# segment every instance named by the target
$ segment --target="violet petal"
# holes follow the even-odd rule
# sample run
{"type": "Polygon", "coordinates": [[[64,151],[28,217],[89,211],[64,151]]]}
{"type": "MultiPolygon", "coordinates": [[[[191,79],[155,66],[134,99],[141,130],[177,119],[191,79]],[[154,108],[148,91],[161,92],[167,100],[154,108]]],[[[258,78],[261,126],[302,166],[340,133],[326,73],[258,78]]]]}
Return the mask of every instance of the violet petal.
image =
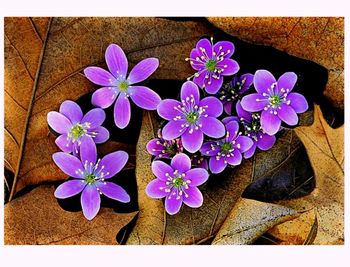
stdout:
{"type": "Polygon", "coordinates": [[[298,93],[289,93],[286,99],[290,101],[290,105],[294,110],[297,113],[301,113],[305,112],[308,108],[308,103],[303,95],[302,95],[298,93]]]}
{"type": "Polygon", "coordinates": [[[82,125],[84,123],[88,123],[90,124],[90,128],[93,129],[99,127],[104,121],[106,117],[104,110],[103,110],[100,108],[95,108],[86,113],[81,121],[82,125]]]}
{"type": "Polygon", "coordinates": [[[163,181],[167,181],[168,177],[168,175],[172,175],[174,171],[174,169],[170,166],[162,161],[158,160],[154,160],[156,161],[153,161],[151,166],[153,174],[159,179],[163,181]]]}
{"type": "Polygon", "coordinates": [[[211,96],[203,98],[200,102],[199,105],[199,106],[205,108],[205,113],[213,117],[217,117],[221,115],[223,111],[223,106],[221,102],[215,97],[211,96]]]}
{"type": "Polygon", "coordinates": [[[191,181],[189,185],[191,187],[195,186],[199,186],[206,182],[208,179],[209,175],[207,171],[205,169],[201,168],[194,168],[186,172],[186,173],[185,179],[188,180],[187,179],[191,181]]]}
{"type": "Polygon", "coordinates": [[[63,172],[69,176],[76,178],[83,178],[83,177],[82,173],[77,170],[82,170],[83,172],[84,168],[80,160],[76,157],[67,153],[61,152],[57,152],[52,155],[52,157],[55,163],[63,172]]]}
{"type": "Polygon", "coordinates": [[[73,143],[72,143],[70,138],[68,138],[67,134],[63,134],[56,138],[55,142],[58,147],[64,152],[71,153],[73,150],[73,143]]]}
{"type": "Polygon", "coordinates": [[[176,106],[179,110],[180,109],[182,105],[181,104],[179,101],[171,99],[166,99],[162,101],[158,104],[157,111],[160,116],[161,117],[167,120],[173,120],[176,116],[180,116],[182,114],[175,108],[176,106]],[[180,108],[177,107],[180,106],[180,108]]]}
{"type": "Polygon", "coordinates": [[[116,93],[114,88],[112,87],[103,87],[97,90],[93,93],[91,101],[93,105],[104,109],[107,108],[112,105],[119,93],[120,92],[116,93]]]}
{"type": "Polygon", "coordinates": [[[61,104],[59,112],[68,118],[71,122],[73,124],[79,123],[83,117],[83,114],[81,109],[79,105],[73,101],[67,100],[61,104]]]}
{"type": "Polygon", "coordinates": [[[154,198],[162,198],[164,197],[169,194],[165,192],[165,188],[167,187],[165,181],[163,181],[159,179],[155,179],[151,181],[151,182],[147,184],[146,189],[146,193],[149,197],[154,198]]]}
{"type": "Polygon", "coordinates": [[[222,157],[219,158],[221,159],[216,159],[216,157],[211,157],[209,160],[209,167],[212,173],[216,173],[214,174],[220,173],[225,169],[227,165],[224,161],[224,158],[222,157]]]}
{"type": "Polygon", "coordinates": [[[187,130],[181,137],[182,143],[184,148],[191,153],[194,153],[199,150],[203,142],[203,134],[201,130],[193,130],[192,134],[189,133],[189,130],[187,130]]]}
{"type": "Polygon", "coordinates": [[[171,161],[171,167],[176,171],[177,169],[180,173],[184,173],[191,169],[191,161],[189,157],[185,154],[184,153],[180,153],[173,157],[173,158],[171,161]]]}
{"type": "Polygon", "coordinates": [[[247,95],[242,98],[241,103],[243,109],[249,112],[257,112],[262,110],[269,104],[268,99],[263,97],[261,94],[255,93],[253,94],[247,95]]]}
{"type": "Polygon", "coordinates": [[[66,117],[60,113],[59,113],[55,111],[52,111],[47,114],[47,120],[50,127],[56,132],[62,134],[68,133],[72,125],[71,121],[66,117]]]}
{"type": "Polygon", "coordinates": [[[134,84],[145,80],[155,72],[159,65],[159,60],[156,58],[147,58],[137,63],[130,72],[128,77],[127,80],[130,84],[134,84]]]}
{"type": "Polygon", "coordinates": [[[213,117],[207,117],[205,118],[200,118],[200,122],[202,125],[201,129],[203,133],[210,137],[215,138],[219,138],[224,136],[225,132],[225,128],[222,122],[217,119],[213,117]]]}
{"type": "Polygon", "coordinates": [[[121,202],[123,203],[127,203],[130,202],[130,197],[128,193],[120,186],[111,182],[100,182],[96,183],[97,188],[107,197],[121,202]]]}
{"type": "Polygon", "coordinates": [[[267,134],[272,135],[276,134],[279,130],[281,123],[281,122],[280,118],[276,115],[270,113],[270,110],[263,110],[261,114],[261,121],[260,119],[262,129],[267,133],[267,134]]]}
{"type": "Polygon", "coordinates": [[[95,165],[97,158],[97,151],[95,143],[91,137],[85,135],[81,138],[80,153],[80,158],[82,163],[85,164],[85,163],[89,165],[91,162],[94,166],[95,165]]]}
{"type": "Polygon", "coordinates": [[[128,67],[128,62],[125,54],[121,47],[115,44],[110,44],[107,48],[105,54],[105,59],[109,70],[117,79],[120,75],[123,78],[125,78],[127,73],[128,67]]]}
{"type": "MultiPolygon", "coordinates": [[[[275,78],[269,71],[265,70],[257,70],[254,76],[254,86],[257,92],[261,94],[266,93],[267,93],[272,84],[276,82],[276,80],[275,78]]],[[[244,108],[245,109],[246,109],[244,105],[242,104],[244,108]]]]}
{"type": "Polygon", "coordinates": [[[56,198],[63,199],[73,196],[80,193],[84,188],[85,188],[86,184],[83,180],[70,180],[66,182],[65,182],[58,186],[54,193],[54,195],[56,198]]]}
{"type": "Polygon", "coordinates": [[[282,120],[289,125],[296,125],[298,122],[298,117],[296,113],[292,107],[284,103],[280,105],[281,110],[280,108],[278,111],[278,117],[282,120]]]}
{"type": "Polygon", "coordinates": [[[184,191],[187,193],[188,197],[183,197],[183,202],[188,206],[193,208],[197,208],[203,205],[203,196],[199,189],[196,187],[187,187],[189,188],[184,191]]]}
{"type": "Polygon", "coordinates": [[[123,129],[128,125],[130,121],[131,113],[130,103],[128,99],[125,95],[126,94],[119,94],[119,95],[115,104],[114,109],[114,118],[115,124],[118,128],[123,129]]]}
{"type": "Polygon", "coordinates": [[[84,216],[89,220],[91,220],[96,216],[99,211],[100,207],[100,202],[101,202],[100,198],[100,194],[98,193],[97,189],[94,184],[90,184],[92,185],[87,185],[84,189],[81,196],[81,203],[83,211],[84,216]]]}
{"type": "Polygon", "coordinates": [[[194,98],[194,104],[199,104],[200,97],[199,92],[199,90],[197,86],[194,82],[190,81],[187,81],[182,85],[181,90],[181,100],[183,100],[187,102],[191,101],[191,98],[194,98]]]}
{"type": "Polygon", "coordinates": [[[84,69],[84,73],[87,79],[96,84],[102,86],[114,86],[118,84],[117,80],[112,74],[105,70],[99,67],[88,67],[84,69]]]}
{"type": "Polygon", "coordinates": [[[102,158],[99,164],[99,168],[104,172],[104,178],[110,178],[114,176],[121,171],[126,164],[129,158],[128,153],[127,153],[123,151],[117,151],[112,153],[108,154],[102,158]]]}
{"type": "Polygon", "coordinates": [[[162,101],[159,95],[152,90],[147,87],[143,86],[130,86],[129,89],[130,96],[134,103],[138,106],[144,109],[149,110],[153,110],[157,109],[158,104],[162,101]]]}
{"type": "Polygon", "coordinates": [[[169,195],[169,196],[165,198],[165,208],[168,214],[173,215],[179,212],[180,209],[182,205],[182,196],[180,196],[180,199],[177,199],[175,195],[169,195]]]}

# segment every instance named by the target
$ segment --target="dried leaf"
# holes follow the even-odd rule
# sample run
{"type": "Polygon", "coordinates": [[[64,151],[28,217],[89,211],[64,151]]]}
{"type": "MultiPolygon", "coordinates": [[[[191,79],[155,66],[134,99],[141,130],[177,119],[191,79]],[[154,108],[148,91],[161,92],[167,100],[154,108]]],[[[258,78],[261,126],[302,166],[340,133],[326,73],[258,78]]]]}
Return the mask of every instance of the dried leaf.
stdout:
{"type": "Polygon", "coordinates": [[[297,217],[299,215],[297,211],[283,206],[241,198],[236,204],[226,219],[223,225],[220,229],[212,243],[216,245],[221,245],[225,244],[234,245],[251,244],[261,235],[273,226],[297,217]]]}
{"type": "Polygon", "coordinates": [[[116,236],[120,229],[129,223],[137,214],[137,212],[122,214],[115,213],[112,209],[102,208],[97,216],[91,221],[86,220],[81,212],[69,212],[61,209],[54,196],[54,186],[40,186],[24,196],[20,197],[5,205],[4,214],[4,242],[8,245],[60,244],[95,245],[110,245],[117,244],[116,240],[116,236]]]}
{"type": "Polygon", "coordinates": [[[313,125],[306,127],[300,127],[296,129],[296,132],[305,146],[310,160],[316,176],[316,189],[309,195],[299,199],[288,201],[281,201],[279,204],[287,205],[295,209],[300,210],[311,209],[316,207],[319,217],[318,221],[319,225],[317,235],[313,244],[342,244],[344,241],[344,125],[336,129],[332,129],[327,123],[323,117],[320,107],[315,105],[315,116],[313,125]]]}
{"type": "Polygon", "coordinates": [[[305,244],[309,245],[313,243],[317,234],[318,230],[318,222],[316,209],[314,209],[303,213],[298,217],[292,220],[283,223],[273,227],[267,233],[271,235],[275,238],[280,240],[279,245],[301,245],[305,244]]]}
{"type": "Polygon", "coordinates": [[[340,109],[344,109],[344,18],[330,17],[210,17],[209,21],[226,32],[247,41],[260,44],[269,45],[298,57],[314,61],[322,65],[328,69],[329,73],[328,82],[325,94],[332,103],[340,109]]]}
{"type": "Polygon", "coordinates": [[[146,147],[147,142],[155,137],[158,126],[158,124],[154,119],[154,117],[151,112],[145,111],[143,115],[142,124],[136,152],[136,175],[138,191],[139,214],[138,219],[127,241],[127,244],[162,244],[164,239],[165,223],[164,212],[164,208],[161,201],[156,201],[148,197],[145,193],[145,188],[150,181],[154,179],[154,176],[150,167],[151,160],[152,156],[147,152],[146,147]]]}
{"type": "Polygon", "coordinates": [[[82,75],[82,70],[87,66],[104,64],[104,52],[109,43],[118,43],[125,51],[130,60],[130,65],[148,56],[162,58],[159,69],[155,73],[154,78],[168,78],[170,72],[174,79],[185,79],[191,71],[189,64],[183,58],[182,51],[190,51],[195,41],[201,36],[212,31],[204,22],[181,21],[174,21],[158,18],[66,18],[53,18],[51,23],[49,18],[5,18],[5,150],[5,159],[6,167],[15,172],[15,180],[11,197],[16,192],[28,185],[49,181],[61,180],[67,178],[53,163],[51,159],[52,153],[58,150],[54,143],[54,138],[48,135],[46,116],[49,111],[58,109],[61,102],[67,99],[76,100],[83,95],[97,88],[82,75]]]}

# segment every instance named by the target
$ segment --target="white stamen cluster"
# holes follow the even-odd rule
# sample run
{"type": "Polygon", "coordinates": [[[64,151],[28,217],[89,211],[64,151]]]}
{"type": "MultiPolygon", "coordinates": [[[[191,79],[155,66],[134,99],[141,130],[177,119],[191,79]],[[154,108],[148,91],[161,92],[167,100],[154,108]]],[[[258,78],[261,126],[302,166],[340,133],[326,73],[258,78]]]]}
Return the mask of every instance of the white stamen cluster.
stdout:
{"type": "Polygon", "coordinates": [[[176,116],[172,119],[175,121],[183,119],[187,121],[181,125],[181,129],[178,131],[180,132],[184,132],[187,128],[191,127],[190,128],[188,132],[191,134],[195,131],[199,130],[203,125],[199,123],[199,119],[201,116],[206,117],[209,115],[205,113],[207,108],[208,108],[208,105],[200,106],[198,106],[195,102],[194,96],[192,94],[188,97],[187,97],[181,101],[181,105],[174,106],[174,109],[178,111],[181,114],[176,116]]]}
{"type": "MultiPolygon", "coordinates": [[[[202,87],[205,87],[206,84],[209,85],[212,83],[212,79],[219,79],[221,73],[229,66],[220,64],[224,60],[227,55],[231,53],[231,50],[223,51],[223,47],[219,46],[218,52],[212,51],[213,52],[208,51],[203,47],[199,47],[200,55],[195,58],[186,58],[185,60],[190,62],[192,66],[200,67],[204,67],[186,80],[189,80],[194,77],[198,77],[202,72],[206,72],[202,87]],[[213,69],[209,68],[206,66],[213,64],[213,69]]],[[[211,45],[213,48],[213,38],[211,38],[211,45]]]]}
{"type": "MultiPolygon", "coordinates": [[[[100,181],[105,183],[103,184],[106,184],[104,177],[110,174],[107,170],[107,172],[104,171],[105,167],[103,164],[99,169],[100,158],[97,162],[95,165],[93,162],[88,162],[88,160],[85,160],[84,165],[84,170],[79,169],[74,172],[77,174],[79,174],[85,179],[81,181],[83,182],[87,182],[89,184],[96,183],[94,182],[100,181]],[[93,176],[93,180],[89,180],[92,179],[93,176]]],[[[98,187],[97,190],[99,191],[98,187]]]]}
{"type": "Polygon", "coordinates": [[[267,89],[267,93],[262,93],[263,99],[257,98],[256,99],[257,102],[262,101],[266,101],[266,106],[262,109],[266,111],[269,110],[270,114],[276,115],[277,116],[278,115],[278,111],[276,111],[281,109],[281,104],[284,103],[288,105],[290,105],[291,101],[286,99],[290,91],[290,89],[281,88],[279,92],[276,92],[275,89],[277,85],[277,82],[275,82],[267,89]]]}
{"type": "Polygon", "coordinates": [[[160,190],[164,190],[167,193],[171,193],[167,196],[169,200],[170,198],[171,200],[174,196],[176,200],[180,200],[183,194],[186,199],[190,196],[186,193],[185,189],[186,191],[189,187],[188,184],[190,184],[192,180],[187,179],[186,181],[185,177],[185,173],[179,174],[179,170],[175,170],[171,176],[169,173],[165,173],[166,178],[167,176],[166,186],[164,187],[159,187],[160,190]]]}

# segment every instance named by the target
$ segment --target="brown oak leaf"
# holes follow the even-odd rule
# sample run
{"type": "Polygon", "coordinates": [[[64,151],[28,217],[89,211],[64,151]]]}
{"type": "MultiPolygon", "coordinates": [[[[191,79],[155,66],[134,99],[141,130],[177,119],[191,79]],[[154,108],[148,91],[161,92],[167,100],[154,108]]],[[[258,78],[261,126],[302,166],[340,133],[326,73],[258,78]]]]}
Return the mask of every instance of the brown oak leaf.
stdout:
{"type": "Polygon", "coordinates": [[[110,245],[117,244],[116,237],[117,233],[137,215],[137,212],[119,214],[108,208],[101,208],[100,212],[92,221],[88,221],[81,212],[69,212],[62,209],[58,204],[54,196],[54,186],[39,186],[29,193],[10,202],[5,205],[4,214],[4,243],[8,245],[48,245],[46,244],[65,245],[71,244],[78,245],[110,245]]]}

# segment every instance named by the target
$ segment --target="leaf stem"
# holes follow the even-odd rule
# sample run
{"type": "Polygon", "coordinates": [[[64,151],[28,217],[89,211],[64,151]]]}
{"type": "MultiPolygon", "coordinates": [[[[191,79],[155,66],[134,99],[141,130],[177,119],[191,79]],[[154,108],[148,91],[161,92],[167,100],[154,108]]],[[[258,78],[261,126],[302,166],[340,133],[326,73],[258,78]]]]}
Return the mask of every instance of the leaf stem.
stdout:
{"type": "Polygon", "coordinates": [[[52,17],[51,19],[50,17],[45,37],[41,51],[38,63],[38,65],[34,81],[31,98],[27,113],[22,135],[21,140],[18,159],[16,171],[14,176],[14,180],[12,185],[11,192],[9,197],[9,201],[11,201],[12,200],[15,193],[16,187],[17,182],[23,157],[23,154],[26,142],[26,136],[28,131],[28,127],[33,107],[33,103],[35,98],[36,93],[38,84],[39,76],[42,64],[44,53],[46,48],[47,42],[48,37],[52,21],[52,17]]]}

